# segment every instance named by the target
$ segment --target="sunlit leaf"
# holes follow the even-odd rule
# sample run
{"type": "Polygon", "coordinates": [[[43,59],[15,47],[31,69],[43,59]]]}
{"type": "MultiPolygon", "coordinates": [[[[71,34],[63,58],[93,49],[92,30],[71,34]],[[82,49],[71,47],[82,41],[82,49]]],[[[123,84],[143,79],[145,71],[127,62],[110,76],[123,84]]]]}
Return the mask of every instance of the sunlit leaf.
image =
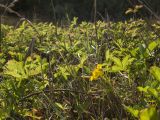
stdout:
{"type": "Polygon", "coordinates": [[[117,72],[122,70],[122,67],[120,67],[115,65],[113,66],[112,67],[111,71],[113,72],[117,72]]]}
{"type": "Polygon", "coordinates": [[[158,120],[159,119],[158,116],[157,112],[155,107],[148,107],[150,108],[146,108],[140,111],[140,115],[139,113],[140,120],[158,120]]]}
{"type": "Polygon", "coordinates": [[[138,118],[139,112],[139,110],[133,108],[128,106],[124,106],[127,111],[133,115],[133,116],[138,118]]]}
{"type": "Polygon", "coordinates": [[[148,49],[151,51],[152,51],[159,45],[154,41],[152,42],[148,45],[148,49]]]}
{"type": "Polygon", "coordinates": [[[136,4],[135,9],[137,9],[137,10],[142,8],[144,6],[142,5],[137,5],[136,4]]]}
{"type": "Polygon", "coordinates": [[[154,88],[150,88],[149,87],[148,92],[156,98],[158,99],[159,102],[160,100],[160,96],[159,92],[155,89],[154,88]]]}
{"type": "Polygon", "coordinates": [[[140,92],[144,92],[147,93],[149,86],[145,86],[147,87],[137,87],[137,88],[140,92]]]}
{"type": "Polygon", "coordinates": [[[110,58],[110,51],[108,49],[105,54],[106,60],[107,62],[110,58]]]}
{"type": "Polygon", "coordinates": [[[129,63],[129,56],[125,56],[127,57],[124,57],[122,61],[123,69],[127,69],[126,68],[129,63]]]}
{"type": "Polygon", "coordinates": [[[117,66],[122,67],[123,67],[123,66],[120,59],[115,57],[112,58],[112,59],[117,66]]]}
{"type": "Polygon", "coordinates": [[[160,68],[155,66],[153,66],[150,68],[150,72],[155,78],[157,80],[160,82],[160,68]]]}
{"type": "Polygon", "coordinates": [[[56,102],[55,104],[56,106],[57,107],[62,110],[64,110],[65,109],[62,104],[56,102]]]}
{"type": "Polygon", "coordinates": [[[131,8],[130,8],[124,13],[126,14],[133,13],[134,10],[131,8]]]}
{"type": "Polygon", "coordinates": [[[139,48],[136,48],[130,51],[133,56],[136,56],[138,52],[139,48]]]}
{"type": "Polygon", "coordinates": [[[4,74],[12,76],[16,78],[23,79],[27,78],[28,77],[25,72],[23,65],[23,62],[18,62],[14,60],[9,60],[11,61],[8,61],[4,68],[4,74]]]}
{"type": "Polygon", "coordinates": [[[87,60],[88,56],[85,54],[84,53],[80,59],[80,67],[83,67],[84,62],[87,60]]]}

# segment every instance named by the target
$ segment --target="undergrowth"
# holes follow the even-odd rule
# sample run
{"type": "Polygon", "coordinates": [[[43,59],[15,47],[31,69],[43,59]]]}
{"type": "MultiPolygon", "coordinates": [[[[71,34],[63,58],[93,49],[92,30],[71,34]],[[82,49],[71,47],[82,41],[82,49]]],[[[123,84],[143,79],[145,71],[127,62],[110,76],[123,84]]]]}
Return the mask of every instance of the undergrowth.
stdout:
{"type": "Polygon", "coordinates": [[[127,119],[158,120],[160,97],[160,63],[160,39],[159,35],[160,31],[160,23],[149,24],[143,20],[131,20],[123,22],[106,22],[98,21],[96,25],[85,21],[78,25],[75,17],[74,20],[68,25],[57,27],[50,23],[39,23],[31,25],[26,22],[24,22],[16,28],[12,26],[2,25],[2,38],[0,54],[0,119],[14,119],[18,120],[29,119],[37,120],[40,119],[60,119],[67,120],[72,119],[99,120],[116,118],[114,119],[127,119]]]}

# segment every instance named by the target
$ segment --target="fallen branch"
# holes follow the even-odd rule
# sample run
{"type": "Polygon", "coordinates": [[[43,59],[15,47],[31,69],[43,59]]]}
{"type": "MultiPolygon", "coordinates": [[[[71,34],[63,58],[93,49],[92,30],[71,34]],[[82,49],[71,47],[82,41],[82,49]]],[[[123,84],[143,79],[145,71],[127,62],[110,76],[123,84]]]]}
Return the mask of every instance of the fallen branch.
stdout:
{"type": "Polygon", "coordinates": [[[48,93],[52,92],[50,93],[59,92],[69,92],[74,93],[87,94],[87,93],[79,91],[72,90],[68,89],[56,89],[54,90],[50,91],[52,90],[48,90],[37,92],[32,93],[26,96],[21,98],[20,101],[22,101],[33,96],[38,95],[44,93],[48,93]]]}
{"type": "Polygon", "coordinates": [[[7,10],[7,12],[15,14],[17,17],[22,18],[23,18],[23,16],[17,12],[13,10],[9,7],[2,4],[0,4],[0,7],[5,9],[6,12],[7,10]]]}

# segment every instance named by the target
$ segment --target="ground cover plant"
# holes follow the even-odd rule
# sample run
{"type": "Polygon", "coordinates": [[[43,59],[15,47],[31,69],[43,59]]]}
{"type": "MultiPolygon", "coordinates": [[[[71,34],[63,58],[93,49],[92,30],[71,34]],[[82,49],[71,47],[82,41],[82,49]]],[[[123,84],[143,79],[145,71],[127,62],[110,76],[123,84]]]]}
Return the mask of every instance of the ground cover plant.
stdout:
{"type": "Polygon", "coordinates": [[[0,119],[12,119],[21,120],[25,119],[29,120],[58,119],[62,119],[66,120],[73,119],[89,119],[93,120],[112,119],[129,119],[152,120],[158,120],[159,116],[160,93],[160,52],[160,39],[159,35],[160,31],[160,23],[158,22],[151,24],[143,20],[130,20],[122,22],[105,22],[99,21],[95,24],[87,22],[83,22],[77,25],[77,18],[73,18],[75,19],[66,25],[57,26],[47,23],[36,23],[31,24],[25,21],[15,27],[5,25],[1,25],[1,35],[0,60],[0,119]]]}

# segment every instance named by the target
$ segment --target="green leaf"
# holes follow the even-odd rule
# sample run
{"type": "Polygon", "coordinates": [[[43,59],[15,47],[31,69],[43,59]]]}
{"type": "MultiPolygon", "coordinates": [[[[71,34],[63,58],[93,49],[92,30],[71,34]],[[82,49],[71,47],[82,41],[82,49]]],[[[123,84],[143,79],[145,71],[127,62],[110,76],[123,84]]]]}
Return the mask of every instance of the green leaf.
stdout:
{"type": "Polygon", "coordinates": [[[133,116],[138,118],[139,112],[139,110],[133,108],[128,106],[124,106],[127,111],[133,115],[133,116]]]}
{"type": "Polygon", "coordinates": [[[115,57],[112,58],[112,59],[116,65],[122,68],[123,66],[120,59],[115,57]]]}
{"type": "Polygon", "coordinates": [[[32,76],[40,74],[42,71],[40,64],[39,66],[37,65],[33,65],[35,66],[30,67],[32,68],[26,69],[29,76],[32,76]]]}
{"type": "Polygon", "coordinates": [[[152,42],[148,45],[148,49],[151,51],[152,51],[156,48],[158,44],[154,41],[152,42]]]}
{"type": "Polygon", "coordinates": [[[35,58],[33,59],[30,57],[27,58],[26,62],[24,67],[26,72],[28,76],[34,76],[39,74],[43,72],[42,71],[48,66],[48,63],[44,60],[46,59],[42,59],[42,61],[39,55],[34,55],[33,57],[35,58]]]}
{"type": "Polygon", "coordinates": [[[157,101],[160,101],[160,97],[159,93],[156,89],[152,88],[150,88],[149,87],[148,92],[152,95],[157,99],[159,100],[157,101]]]}
{"type": "Polygon", "coordinates": [[[71,74],[66,70],[68,70],[66,66],[59,66],[59,69],[57,73],[53,75],[56,77],[64,76],[62,77],[66,80],[67,80],[69,75],[71,74]]]}
{"type": "Polygon", "coordinates": [[[106,60],[107,62],[110,58],[110,51],[108,49],[105,54],[106,60]]]}
{"type": "Polygon", "coordinates": [[[153,66],[150,68],[150,72],[155,78],[157,80],[160,82],[160,68],[155,66],[153,66]]]}
{"type": "Polygon", "coordinates": [[[112,67],[111,71],[113,72],[117,72],[122,70],[122,67],[116,66],[117,65],[113,66],[112,67]]]}
{"type": "Polygon", "coordinates": [[[124,57],[122,61],[123,69],[126,69],[129,63],[129,56],[125,56],[127,57],[124,57]]]}
{"type": "Polygon", "coordinates": [[[62,104],[56,102],[55,105],[57,107],[62,110],[66,109],[62,106],[62,104]]]}
{"type": "Polygon", "coordinates": [[[142,56],[145,57],[149,54],[146,53],[146,45],[145,44],[141,44],[140,46],[139,44],[139,50],[142,56]]]}
{"type": "Polygon", "coordinates": [[[137,87],[137,88],[140,92],[144,92],[147,93],[148,91],[149,86],[145,86],[147,87],[137,87]]]}
{"type": "Polygon", "coordinates": [[[137,55],[139,48],[136,48],[130,51],[133,57],[134,56],[135,57],[137,55]]]}
{"type": "Polygon", "coordinates": [[[140,120],[158,120],[158,115],[155,107],[148,107],[150,108],[146,108],[140,111],[139,118],[140,116],[140,120]]]}
{"type": "Polygon", "coordinates": [[[79,66],[82,67],[83,67],[84,62],[88,59],[88,56],[85,54],[84,53],[80,59],[80,63],[79,66]]]}
{"type": "Polygon", "coordinates": [[[9,60],[11,61],[8,61],[4,68],[4,74],[12,76],[19,79],[24,79],[28,78],[27,74],[26,74],[24,69],[23,64],[22,62],[18,62],[14,60],[9,60]]]}

